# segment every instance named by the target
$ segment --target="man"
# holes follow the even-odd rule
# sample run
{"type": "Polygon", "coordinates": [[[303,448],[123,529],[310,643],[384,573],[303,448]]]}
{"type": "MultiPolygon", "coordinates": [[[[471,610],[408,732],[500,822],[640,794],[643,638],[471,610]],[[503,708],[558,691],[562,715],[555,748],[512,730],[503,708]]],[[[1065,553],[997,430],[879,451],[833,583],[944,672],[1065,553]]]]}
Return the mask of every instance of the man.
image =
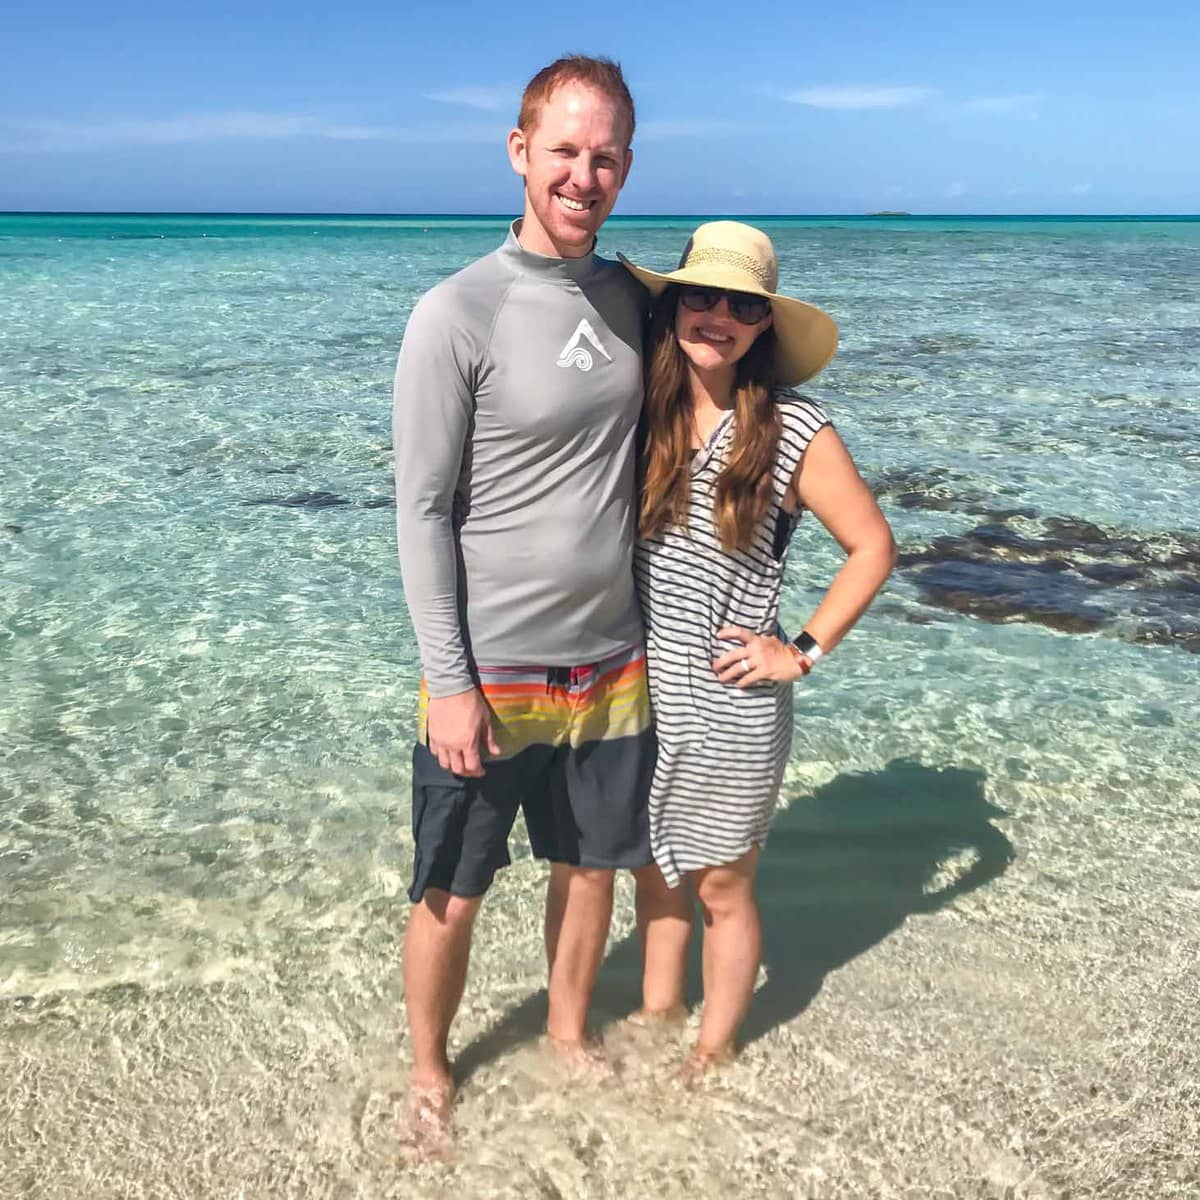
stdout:
{"type": "Polygon", "coordinates": [[[414,904],[405,941],[404,978],[413,1056],[410,1108],[418,1138],[445,1138],[453,1089],[446,1039],[464,989],[473,922],[495,871],[509,862],[506,839],[521,806],[535,855],[551,861],[545,933],[549,972],[548,1037],[566,1055],[586,1058],[585,1016],[610,924],[614,872],[650,863],[645,801],[655,753],[630,555],[635,531],[634,438],[641,405],[642,294],[627,272],[593,254],[595,239],[630,171],[633,103],[616,63],[577,56],[556,61],[530,81],[508,147],[511,166],[524,179],[524,212],[503,246],[432,289],[415,307],[406,330],[396,373],[394,411],[398,528],[402,574],[424,665],[418,739],[413,758],[414,904]]]}

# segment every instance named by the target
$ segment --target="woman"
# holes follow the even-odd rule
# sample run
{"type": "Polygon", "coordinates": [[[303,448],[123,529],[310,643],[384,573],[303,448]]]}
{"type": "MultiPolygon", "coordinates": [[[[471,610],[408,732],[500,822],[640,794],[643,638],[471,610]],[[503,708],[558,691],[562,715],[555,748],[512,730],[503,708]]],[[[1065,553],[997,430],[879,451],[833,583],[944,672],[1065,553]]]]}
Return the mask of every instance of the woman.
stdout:
{"type": "Polygon", "coordinates": [[[896,561],[891,531],[841,440],[817,405],[786,388],[814,377],[836,353],[837,325],[820,309],[777,294],[777,259],[769,237],[745,224],[720,220],[697,228],[676,271],[661,275],[621,261],[656,296],[647,351],[646,433],[636,570],[646,623],[650,690],[658,729],[659,755],[650,796],[651,839],[656,864],[637,873],[637,909],[644,954],[642,1021],[681,1019],[694,891],[702,908],[704,1008],[699,1038],[682,1072],[690,1080],[729,1055],[752,996],[760,961],[761,925],[754,894],[755,872],[780,787],[792,737],[792,685],[835,648],[869,605],[896,561]],[[777,624],[788,541],[803,510],[810,510],[844,549],[847,558],[798,638],[788,642],[777,624]]]}

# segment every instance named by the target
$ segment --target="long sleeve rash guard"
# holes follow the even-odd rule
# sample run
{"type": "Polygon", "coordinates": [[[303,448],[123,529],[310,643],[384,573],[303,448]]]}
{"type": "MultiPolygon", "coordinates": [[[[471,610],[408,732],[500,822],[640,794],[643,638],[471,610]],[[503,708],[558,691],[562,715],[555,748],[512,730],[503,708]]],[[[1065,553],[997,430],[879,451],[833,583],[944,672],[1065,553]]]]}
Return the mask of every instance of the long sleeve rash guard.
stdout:
{"type": "Polygon", "coordinates": [[[547,258],[521,248],[515,224],[504,246],[431,289],[415,306],[404,334],[395,378],[393,412],[399,553],[406,597],[420,647],[429,695],[437,699],[474,687],[473,666],[576,665],[595,662],[641,639],[642,630],[630,566],[635,526],[634,441],[642,400],[642,329],[645,301],[641,286],[618,265],[592,254],[580,259],[547,258]]]}

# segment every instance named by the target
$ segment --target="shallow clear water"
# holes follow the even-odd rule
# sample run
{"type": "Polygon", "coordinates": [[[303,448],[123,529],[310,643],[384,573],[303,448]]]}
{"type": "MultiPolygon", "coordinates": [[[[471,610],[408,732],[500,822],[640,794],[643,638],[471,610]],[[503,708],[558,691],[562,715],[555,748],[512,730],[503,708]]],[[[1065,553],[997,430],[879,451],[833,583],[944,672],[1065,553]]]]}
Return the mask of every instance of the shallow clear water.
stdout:
{"type": "MultiPolygon", "coordinates": [[[[262,1020],[257,1059],[287,1061],[289,1014],[322,995],[302,1024],[333,1058],[340,1043],[390,1065],[401,1044],[396,958],[410,857],[407,766],[419,666],[394,559],[388,392],[397,343],[412,303],[430,284],[498,244],[505,224],[487,219],[0,217],[0,656],[5,684],[0,731],[0,990],[45,1080],[57,1078],[49,1013],[71,1013],[71,1029],[127,1049],[137,1038],[113,1013],[152,1012],[198,1069],[262,1020]]],[[[968,770],[1020,855],[1066,856],[1077,870],[1136,845],[1142,887],[1162,899],[1194,880],[1200,626],[1200,221],[832,220],[765,222],[780,250],[784,289],[826,306],[844,331],[836,363],[812,385],[879,494],[907,557],[873,612],[798,695],[796,756],[783,801],[800,837],[825,788],[857,771],[882,780],[900,757],[929,770],[968,770]]],[[[538,988],[539,869],[519,850],[484,924],[461,1036],[466,1046],[538,988]]],[[[672,266],[693,221],[632,219],[609,224],[600,247],[658,268],[672,266]]],[[[835,548],[818,527],[800,529],[784,615],[800,622],[836,566],[835,548]]],[[[334,1125],[361,1100],[317,1072],[307,1084],[334,1125]]],[[[628,894],[622,893],[615,938],[629,930],[628,894]]],[[[781,837],[777,863],[802,852],[781,837]]]]}

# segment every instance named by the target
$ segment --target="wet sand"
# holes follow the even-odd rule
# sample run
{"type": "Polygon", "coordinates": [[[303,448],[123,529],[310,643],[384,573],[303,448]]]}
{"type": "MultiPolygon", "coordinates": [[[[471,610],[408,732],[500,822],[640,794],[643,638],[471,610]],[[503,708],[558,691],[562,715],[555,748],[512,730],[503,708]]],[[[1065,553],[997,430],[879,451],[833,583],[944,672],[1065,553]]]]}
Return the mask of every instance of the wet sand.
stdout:
{"type": "Polygon", "coordinates": [[[1162,798],[1152,824],[1124,819],[1118,791],[1098,781],[1091,794],[1024,785],[1002,811],[984,774],[896,761],[862,776],[794,770],[763,864],[761,893],[767,960],[741,1058],[697,1094],[682,1094],[667,1082],[683,1043],[679,1034],[632,1031],[617,1020],[637,1004],[631,880],[621,879],[613,936],[597,999],[597,1018],[622,1075],[616,1085],[568,1084],[535,1045],[544,1007],[539,927],[544,871],[525,857],[501,877],[481,920],[469,991],[455,1035],[461,1079],[458,1156],[448,1165],[411,1167],[402,1162],[399,1131],[406,1045],[397,965],[406,908],[396,875],[347,878],[321,925],[303,930],[304,951],[276,954],[269,966],[175,986],[49,992],[4,1003],[0,1044],[5,1085],[0,1106],[0,1195],[42,1197],[462,1197],[753,1196],[776,1197],[1193,1197],[1200,1193],[1200,979],[1196,959],[1200,845],[1195,836],[1196,791],[1162,798]]]}

